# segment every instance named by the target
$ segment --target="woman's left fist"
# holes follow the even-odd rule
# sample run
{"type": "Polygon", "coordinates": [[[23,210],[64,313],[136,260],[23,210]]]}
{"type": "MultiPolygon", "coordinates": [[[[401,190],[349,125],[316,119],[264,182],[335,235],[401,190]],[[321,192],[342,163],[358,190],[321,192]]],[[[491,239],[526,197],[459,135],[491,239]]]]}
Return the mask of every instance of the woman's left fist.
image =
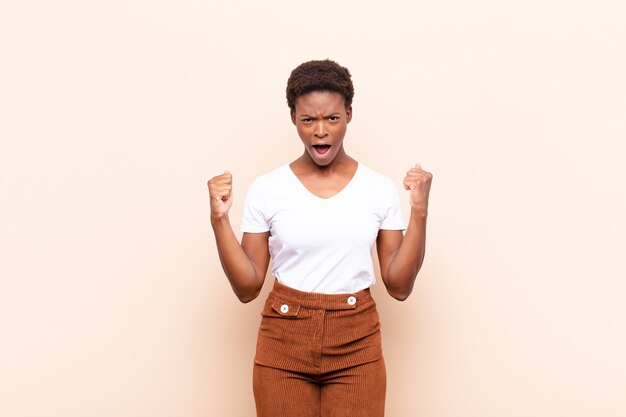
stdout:
{"type": "Polygon", "coordinates": [[[432,180],[432,174],[422,169],[419,163],[408,171],[403,183],[405,189],[410,191],[410,203],[413,210],[421,210],[425,212],[427,211],[429,194],[432,180]]]}

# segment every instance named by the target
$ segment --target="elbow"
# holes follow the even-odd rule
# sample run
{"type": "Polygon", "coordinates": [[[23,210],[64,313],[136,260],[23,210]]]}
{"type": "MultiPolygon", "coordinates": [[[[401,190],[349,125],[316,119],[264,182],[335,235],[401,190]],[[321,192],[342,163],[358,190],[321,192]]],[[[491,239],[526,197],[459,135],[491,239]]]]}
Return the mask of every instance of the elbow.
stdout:
{"type": "Polygon", "coordinates": [[[257,298],[258,294],[255,294],[250,296],[246,295],[239,295],[237,296],[240,302],[244,304],[246,304],[252,301],[257,298]]]}
{"type": "Polygon", "coordinates": [[[234,289],[235,294],[241,303],[246,304],[252,301],[257,298],[261,291],[261,287],[245,287],[247,288],[234,289]]]}
{"type": "Polygon", "coordinates": [[[416,274],[411,276],[403,277],[403,279],[398,279],[395,276],[392,280],[388,275],[386,282],[386,289],[389,295],[395,299],[399,301],[404,301],[408,299],[413,290],[416,274]]]}
{"type": "Polygon", "coordinates": [[[397,300],[402,302],[407,300],[412,291],[412,287],[411,289],[405,290],[395,290],[389,289],[387,290],[390,296],[397,300]]]}

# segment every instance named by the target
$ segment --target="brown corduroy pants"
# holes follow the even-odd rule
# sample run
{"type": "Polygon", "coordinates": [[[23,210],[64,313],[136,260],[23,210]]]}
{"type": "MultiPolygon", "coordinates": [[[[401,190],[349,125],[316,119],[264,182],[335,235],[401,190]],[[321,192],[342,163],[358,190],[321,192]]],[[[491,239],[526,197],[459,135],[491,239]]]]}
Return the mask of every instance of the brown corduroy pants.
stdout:
{"type": "Polygon", "coordinates": [[[386,386],[386,374],[381,345],[380,326],[375,302],[368,289],[352,294],[326,294],[302,292],[283,285],[276,281],[263,308],[253,372],[253,386],[258,417],[383,417],[386,386]]]}

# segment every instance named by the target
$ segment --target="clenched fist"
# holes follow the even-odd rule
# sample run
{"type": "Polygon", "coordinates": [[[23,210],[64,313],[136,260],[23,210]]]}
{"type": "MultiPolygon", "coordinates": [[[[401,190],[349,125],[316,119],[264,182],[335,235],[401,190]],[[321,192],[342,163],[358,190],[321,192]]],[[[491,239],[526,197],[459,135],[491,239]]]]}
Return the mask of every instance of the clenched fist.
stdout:
{"type": "Polygon", "coordinates": [[[429,194],[432,178],[432,174],[426,171],[422,170],[420,164],[417,164],[408,171],[403,183],[405,189],[410,191],[410,203],[413,210],[417,210],[423,212],[427,212],[429,194]]]}
{"type": "Polygon", "coordinates": [[[222,174],[214,177],[208,181],[208,186],[210,197],[211,216],[215,218],[220,218],[226,216],[232,205],[232,197],[231,193],[232,189],[232,176],[227,170],[222,174]]]}

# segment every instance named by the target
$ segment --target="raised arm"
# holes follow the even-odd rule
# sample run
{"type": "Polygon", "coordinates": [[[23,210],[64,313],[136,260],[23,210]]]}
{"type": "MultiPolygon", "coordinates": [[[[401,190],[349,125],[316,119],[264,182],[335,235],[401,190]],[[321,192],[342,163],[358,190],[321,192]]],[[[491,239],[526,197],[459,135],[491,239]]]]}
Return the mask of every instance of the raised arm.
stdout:
{"type": "Polygon", "coordinates": [[[232,205],[232,175],[227,171],[223,174],[215,177],[208,181],[211,204],[211,223],[214,233],[221,264],[234,292],[240,301],[246,303],[256,298],[261,290],[267,270],[270,256],[268,244],[269,232],[257,233],[244,233],[241,244],[237,240],[229,220],[228,213],[232,205]]]}
{"type": "Polygon", "coordinates": [[[429,194],[432,178],[432,174],[421,169],[420,165],[416,164],[407,174],[404,180],[404,186],[410,193],[411,213],[405,236],[400,230],[380,230],[377,239],[377,251],[379,259],[382,279],[389,294],[400,301],[404,301],[412,291],[416,277],[422,265],[425,253],[426,227],[429,194]]]}

